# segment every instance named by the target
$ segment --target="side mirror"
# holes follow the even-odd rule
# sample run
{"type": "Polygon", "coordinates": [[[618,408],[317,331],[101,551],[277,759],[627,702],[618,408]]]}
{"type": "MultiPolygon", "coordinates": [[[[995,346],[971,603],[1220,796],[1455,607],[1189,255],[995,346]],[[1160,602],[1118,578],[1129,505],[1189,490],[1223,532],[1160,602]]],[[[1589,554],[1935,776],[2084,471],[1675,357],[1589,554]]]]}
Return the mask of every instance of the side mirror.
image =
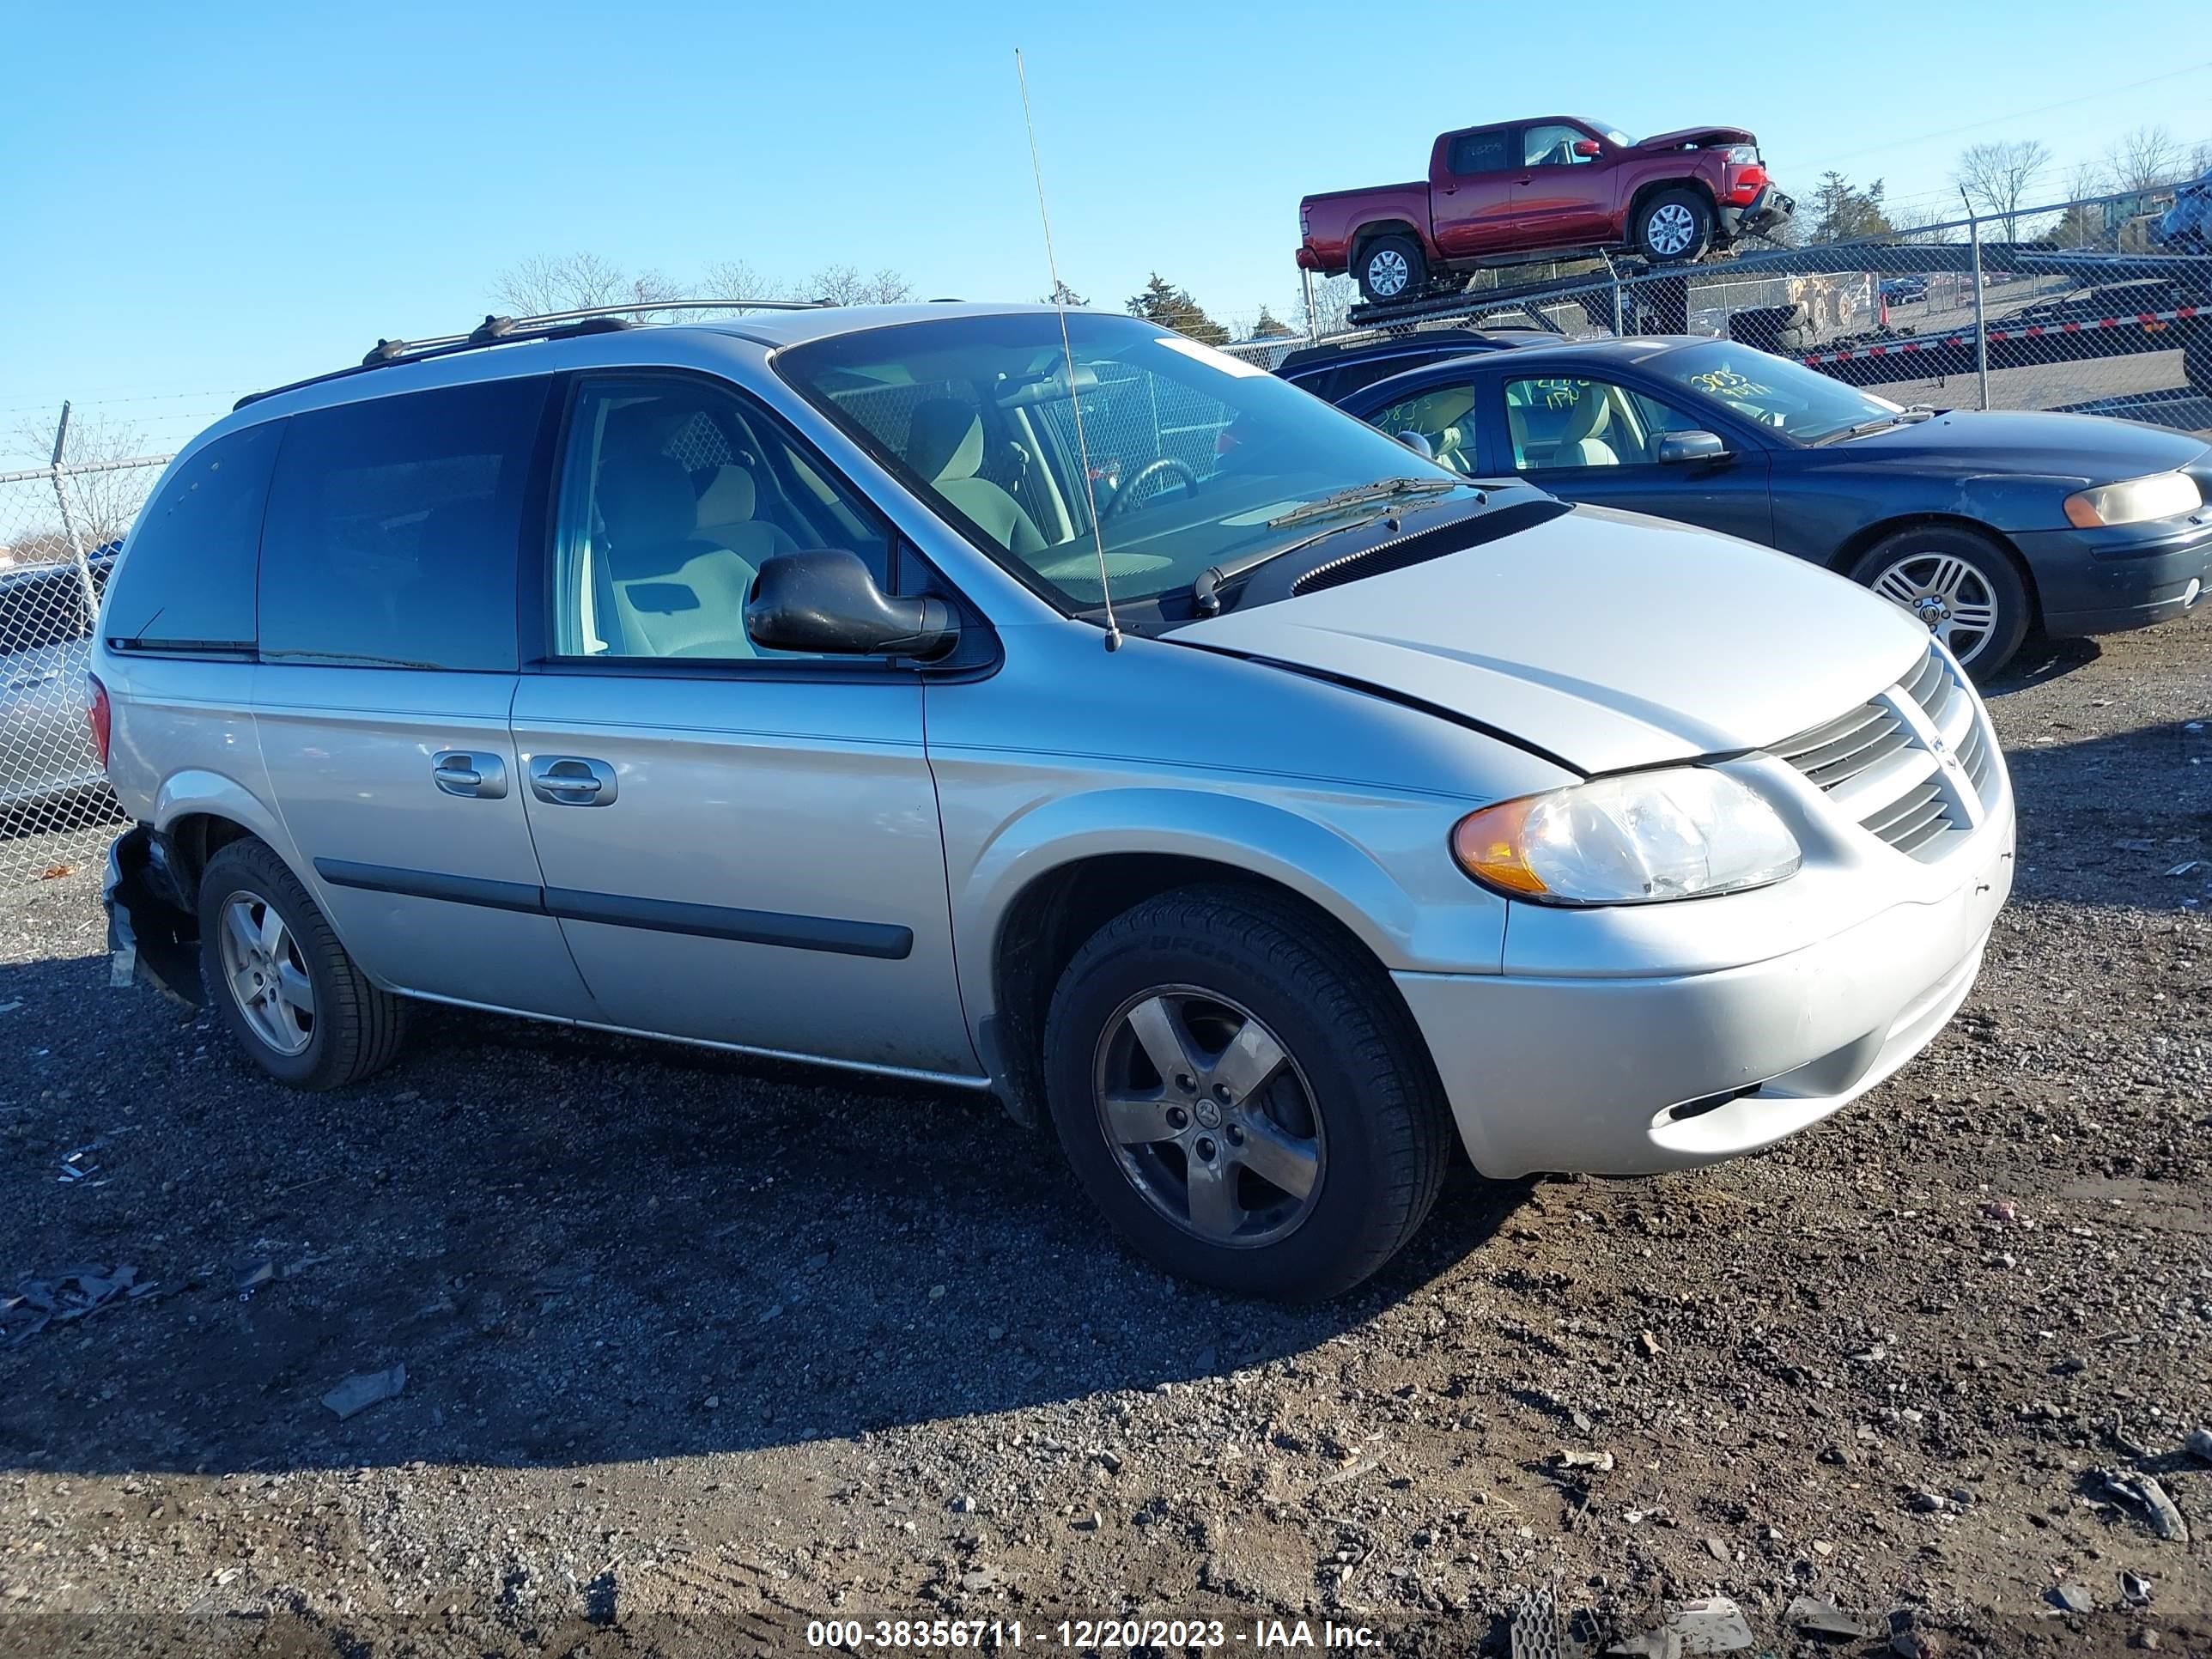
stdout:
{"type": "Polygon", "coordinates": [[[1416,431],[1407,430],[1395,434],[1397,441],[1425,459],[1434,460],[1435,450],[1430,441],[1423,434],[1416,431]]]}
{"type": "Polygon", "coordinates": [[[1573,143],[1572,150],[1577,156],[1587,158],[1595,158],[1602,153],[1602,146],[1598,140],[1586,138],[1573,143]]]}
{"type": "Polygon", "coordinates": [[[1656,459],[1660,464],[1669,465],[1725,459],[1729,454],[1722,438],[1711,431],[1692,430],[1664,434],[1659,440],[1656,459]]]}
{"type": "Polygon", "coordinates": [[[756,644],[771,649],[838,655],[934,658],[950,652],[959,638],[959,626],[945,602],[932,597],[897,598],[884,594],[863,561],[849,550],[821,549],[772,556],[760,567],[744,608],[747,636],[756,644]]]}

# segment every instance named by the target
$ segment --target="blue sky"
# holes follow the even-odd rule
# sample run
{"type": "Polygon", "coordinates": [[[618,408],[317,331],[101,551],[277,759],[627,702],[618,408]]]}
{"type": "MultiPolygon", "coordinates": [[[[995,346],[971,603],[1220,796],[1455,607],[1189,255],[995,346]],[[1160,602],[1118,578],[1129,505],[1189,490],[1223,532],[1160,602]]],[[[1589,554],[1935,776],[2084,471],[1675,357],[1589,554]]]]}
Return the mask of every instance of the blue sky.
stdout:
{"type": "Polygon", "coordinates": [[[547,4],[161,5],[12,8],[7,118],[0,125],[0,434],[67,397],[170,449],[242,391],[351,362],[380,335],[444,332],[480,318],[498,272],[528,255],[584,250],[679,277],[731,258],[795,283],[825,264],[898,267],[924,295],[1035,299],[1048,289],[1012,52],[1024,48],[1063,276],[1096,302],[1119,305],[1156,269],[1229,318],[1295,304],[1296,202],[1303,192],[1418,175],[1435,131],[1482,119],[1574,111],[1644,132],[1707,120],[1753,128],[1779,180],[1802,197],[1826,166],[1940,210],[1959,148],[1986,137],[2040,137],[2055,154],[2047,194],[2127,126],[2160,120],[2185,143],[2212,137],[2212,47],[2199,0],[2129,0],[2121,7],[1968,0],[1911,8],[1395,5],[1380,29],[1356,25],[1360,8],[988,6],[547,4]]]}

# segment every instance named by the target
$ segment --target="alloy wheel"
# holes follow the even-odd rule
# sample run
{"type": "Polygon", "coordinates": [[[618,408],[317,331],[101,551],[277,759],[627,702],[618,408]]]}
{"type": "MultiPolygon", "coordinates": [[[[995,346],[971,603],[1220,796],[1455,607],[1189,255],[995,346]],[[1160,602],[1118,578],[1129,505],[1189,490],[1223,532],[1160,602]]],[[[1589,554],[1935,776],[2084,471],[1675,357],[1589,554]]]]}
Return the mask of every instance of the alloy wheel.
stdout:
{"type": "Polygon", "coordinates": [[[1394,296],[1404,291],[1410,280],[1410,269],[1405,258],[1395,249],[1386,248],[1371,256],[1367,268],[1370,289],[1379,297],[1394,296]]]}
{"type": "Polygon", "coordinates": [[[1241,1249],[1270,1244],[1287,1236],[1306,1219],[1319,1195],[1327,1162],[1321,1115],[1303,1073],[1279,1040],[1249,1011],[1220,994],[1187,985],[1150,988],[1125,1001],[1103,1027],[1094,1061],[1094,1093],[1101,1129],[1130,1184],[1162,1217],[1208,1243],[1241,1249]]]}
{"type": "Polygon", "coordinates": [[[246,1024],[255,1036],[280,1055],[296,1056],[306,1050],[313,1038],[315,1018],[313,983],[297,942],[276,909],[257,895],[239,891],[227,899],[222,912],[220,951],[227,984],[246,1024]]]}
{"type": "Polygon", "coordinates": [[[1647,222],[1647,242],[1654,252],[1667,256],[1679,254],[1690,246],[1695,236],[1695,220],[1688,208],[1679,203],[1668,203],[1656,209],[1647,222]]]}
{"type": "Polygon", "coordinates": [[[1968,562],[1948,553],[1906,554],[1888,566],[1869,584],[1873,592],[1896,605],[1924,623],[1950,650],[1962,665],[1970,664],[1987,647],[1997,630],[1998,603],[1988,580],[1968,562]]]}

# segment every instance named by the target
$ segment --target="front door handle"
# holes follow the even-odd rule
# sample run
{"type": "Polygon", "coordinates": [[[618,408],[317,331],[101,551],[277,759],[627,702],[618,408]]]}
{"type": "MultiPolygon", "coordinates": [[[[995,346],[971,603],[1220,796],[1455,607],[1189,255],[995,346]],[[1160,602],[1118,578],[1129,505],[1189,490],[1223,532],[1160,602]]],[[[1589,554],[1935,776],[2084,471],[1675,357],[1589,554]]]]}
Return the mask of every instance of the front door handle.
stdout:
{"type": "Polygon", "coordinates": [[[530,759],[529,774],[532,793],[538,799],[555,805],[600,806],[612,803],[619,793],[613,767],[600,760],[569,756],[538,756],[530,759]]]}
{"type": "Polygon", "coordinates": [[[506,769],[500,757],[485,753],[447,750],[433,756],[433,780],[439,790],[459,798],[503,799],[507,792],[506,769]]]}

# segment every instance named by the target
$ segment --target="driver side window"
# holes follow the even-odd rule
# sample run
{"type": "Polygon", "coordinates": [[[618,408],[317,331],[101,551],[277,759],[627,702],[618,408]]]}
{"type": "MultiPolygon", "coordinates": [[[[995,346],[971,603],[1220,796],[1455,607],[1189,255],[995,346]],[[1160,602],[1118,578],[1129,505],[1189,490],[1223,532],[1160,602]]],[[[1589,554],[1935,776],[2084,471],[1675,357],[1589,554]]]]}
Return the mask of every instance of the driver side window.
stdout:
{"type": "Polygon", "coordinates": [[[1547,124],[1523,128],[1523,164],[1529,167],[1587,165],[1596,158],[1576,153],[1575,146],[1587,139],[1588,135],[1577,127],[1562,124],[1547,124]]]}
{"type": "Polygon", "coordinates": [[[1700,429],[1705,423],[1647,394],[1612,383],[1580,378],[1510,380],[1504,386],[1507,422],[1516,471],[1641,465],[1657,462],[1659,439],[1668,433],[1700,429]]]}
{"type": "Polygon", "coordinates": [[[580,392],[569,422],[558,509],[552,613],[555,654],[569,658],[684,658],[724,661],[809,656],[755,646],[746,633],[743,610],[761,565],[780,555],[812,547],[842,547],[860,556],[881,586],[890,587],[891,536],[872,509],[789,440],[772,418],[732,391],[687,380],[592,380],[580,392]]]}

